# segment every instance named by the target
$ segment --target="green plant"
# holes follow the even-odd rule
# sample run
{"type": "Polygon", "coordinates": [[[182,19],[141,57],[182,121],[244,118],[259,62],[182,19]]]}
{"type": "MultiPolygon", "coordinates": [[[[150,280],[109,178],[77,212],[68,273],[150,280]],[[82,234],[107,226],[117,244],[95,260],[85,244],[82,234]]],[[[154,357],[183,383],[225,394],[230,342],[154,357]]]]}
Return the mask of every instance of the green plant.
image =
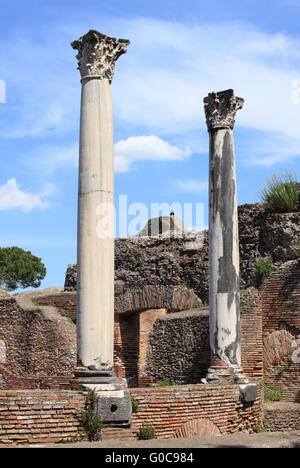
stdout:
{"type": "Polygon", "coordinates": [[[261,433],[266,432],[267,429],[266,428],[265,421],[263,420],[259,422],[257,422],[257,423],[254,427],[254,429],[253,429],[255,433],[261,433]]]}
{"type": "Polygon", "coordinates": [[[274,366],[274,371],[277,375],[282,376],[286,370],[286,368],[284,366],[278,365],[275,368],[274,366]]]}
{"type": "Polygon", "coordinates": [[[24,289],[28,287],[38,288],[39,287],[47,272],[45,267],[40,258],[36,257],[29,252],[17,247],[9,247],[7,248],[0,248],[0,288],[5,289],[9,291],[13,291],[19,288],[24,289]]]}
{"type": "Polygon", "coordinates": [[[174,384],[169,380],[164,380],[159,382],[155,385],[158,387],[164,387],[173,386],[174,384]]]}
{"type": "Polygon", "coordinates": [[[273,262],[272,256],[270,255],[269,255],[265,257],[258,258],[256,263],[257,267],[257,271],[259,275],[262,279],[270,275],[275,269],[273,262]]]}
{"type": "Polygon", "coordinates": [[[283,397],[282,391],[278,389],[271,389],[269,388],[265,385],[263,385],[264,393],[264,398],[265,402],[275,402],[282,401],[283,397]]]}
{"type": "Polygon", "coordinates": [[[86,399],[85,408],[80,414],[80,421],[88,437],[89,441],[97,441],[101,439],[101,430],[103,426],[101,416],[98,414],[97,407],[98,398],[95,390],[89,390],[86,399]]]}
{"type": "Polygon", "coordinates": [[[147,425],[144,423],[140,429],[137,435],[139,440],[149,440],[154,439],[156,438],[155,433],[155,429],[153,426],[147,425]]]}
{"type": "Polygon", "coordinates": [[[135,413],[138,411],[139,404],[137,399],[136,398],[132,396],[131,398],[132,406],[132,412],[135,413]]]}
{"type": "Polygon", "coordinates": [[[299,211],[299,191],[296,179],[296,175],[293,173],[287,172],[282,174],[273,174],[266,182],[266,186],[261,191],[261,197],[266,206],[267,210],[274,213],[286,213],[299,211]]]}
{"type": "Polygon", "coordinates": [[[76,317],[73,317],[72,313],[69,311],[61,309],[59,309],[59,312],[61,316],[67,318],[67,319],[75,324],[76,324],[76,317]]]}

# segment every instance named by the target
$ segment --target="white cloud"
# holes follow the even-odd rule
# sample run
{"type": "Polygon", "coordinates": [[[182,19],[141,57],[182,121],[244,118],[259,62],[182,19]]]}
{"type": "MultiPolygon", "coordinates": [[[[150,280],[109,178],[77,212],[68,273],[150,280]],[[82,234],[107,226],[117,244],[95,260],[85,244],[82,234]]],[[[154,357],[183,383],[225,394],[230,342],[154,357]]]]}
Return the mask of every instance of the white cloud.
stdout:
{"type": "MultiPolygon", "coordinates": [[[[274,135],[283,138],[288,138],[293,147],[293,152],[300,156],[300,137],[299,133],[300,105],[293,102],[294,89],[293,84],[300,76],[300,38],[279,34],[264,33],[248,25],[235,23],[187,25],[152,20],[138,19],[120,23],[121,33],[132,37],[132,44],[116,71],[115,90],[115,108],[118,117],[130,126],[138,123],[146,129],[151,129],[160,135],[182,133],[192,130],[202,132],[206,131],[202,100],[209,92],[234,88],[237,95],[245,98],[246,102],[243,110],[238,113],[237,126],[263,131],[271,145],[274,135]]],[[[255,148],[256,161],[264,157],[259,147],[255,148]]]]}
{"type": "MultiPolygon", "coordinates": [[[[12,178],[7,181],[4,185],[0,186],[0,211],[17,209],[23,212],[29,212],[35,209],[45,209],[49,207],[50,203],[46,200],[44,198],[43,194],[33,194],[20,190],[20,185],[18,185],[16,179],[12,178]]],[[[53,186],[47,185],[44,193],[48,194],[53,192],[53,186]]]]}
{"type": "MultiPolygon", "coordinates": [[[[299,134],[300,106],[293,102],[292,96],[295,91],[292,85],[300,76],[300,37],[279,33],[266,33],[253,26],[240,23],[217,23],[185,24],[141,18],[132,19],[94,18],[96,24],[101,21],[105,30],[115,32],[120,37],[128,37],[132,41],[127,54],[118,61],[113,84],[114,108],[116,126],[120,125],[129,134],[136,134],[138,127],[141,134],[155,134],[165,140],[194,131],[205,134],[206,129],[202,101],[208,92],[234,87],[236,94],[246,99],[245,108],[238,113],[237,124],[247,128],[264,131],[271,144],[274,134],[288,138],[293,147],[293,154],[300,155],[300,138],[299,134]]],[[[60,135],[70,131],[77,135],[79,116],[80,92],[79,74],[76,70],[75,52],[70,49],[69,42],[78,36],[78,30],[83,32],[87,27],[84,19],[79,25],[68,25],[40,35],[40,40],[19,37],[9,38],[0,42],[2,53],[2,62],[6,64],[4,78],[7,84],[7,100],[5,117],[1,123],[0,137],[12,137],[60,135]]],[[[51,160],[50,168],[65,165],[64,158],[72,160],[68,152],[55,158],[46,153],[45,165],[51,160]]],[[[126,171],[135,159],[118,153],[116,163],[118,171],[126,171]]],[[[258,146],[252,159],[254,163],[265,158],[258,146]]],[[[192,147],[188,138],[186,144],[192,147]]],[[[268,155],[270,162],[273,154],[268,155]]]]}
{"type": "MultiPolygon", "coordinates": [[[[156,136],[152,135],[150,136],[137,136],[118,141],[114,146],[115,160],[115,168],[116,172],[126,172],[130,170],[135,162],[140,161],[179,161],[191,156],[192,150],[187,146],[182,149],[177,146],[172,145],[156,136]]],[[[22,163],[28,168],[42,175],[48,176],[52,174],[57,170],[63,168],[73,168],[78,166],[79,143],[64,146],[54,145],[47,145],[37,148],[30,157],[22,163]]]]}
{"type": "Polygon", "coordinates": [[[156,136],[153,135],[149,136],[143,136],[131,137],[125,140],[118,141],[115,145],[115,166],[116,172],[125,172],[129,170],[134,162],[139,161],[179,161],[189,157],[192,153],[191,149],[188,146],[183,149],[172,145],[156,136]]]}
{"type": "Polygon", "coordinates": [[[187,179],[183,179],[185,180],[179,180],[175,182],[175,188],[180,191],[182,192],[191,193],[200,193],[207,192],[208,190],[208,182],[205,180],[187,179]]]}

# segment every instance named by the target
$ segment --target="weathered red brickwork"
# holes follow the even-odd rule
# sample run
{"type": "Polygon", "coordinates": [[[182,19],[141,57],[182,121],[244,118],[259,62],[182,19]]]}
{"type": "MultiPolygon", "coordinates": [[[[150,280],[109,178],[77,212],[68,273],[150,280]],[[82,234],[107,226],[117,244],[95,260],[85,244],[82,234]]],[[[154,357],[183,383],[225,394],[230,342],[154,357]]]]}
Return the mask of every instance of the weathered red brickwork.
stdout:
{"type": "Polygon", "coordinates": [[[292,346],[293,342],[300,337],[300,261],[296,260],[288,262],[283,265],[265,281],[261,293],[261,297],[263,312],[263,331],[264,353],[264,379],[267,386],[274,389],[280,389],[283,395],[285,401],[300,402],[300,363],[294,363],[292,357],[295,350],[292,346]]]}
{"type": "Polygon", "coordinates": [[[115,316],[114,333],[114,358],[116,375],[121,378],[126,378],[129,386],[137,386],[138,382],[138,370],[139,348],[139,312],[128,316],[115,316]]]}
{"type": "Polygon", "coordinates": [[[74,376],[33,376],[28,377],[16,376],[0,365],[0,390],[15,390],[38,389],[60,389],[69,388],[75,384],[73,380],[74,376]]]}
{"type": "MultiPolygon", "coordinates": [[[[131,393],[138,403],[138,410],[133,416],[133,423],[130,429],[107,428],[103,430],[103,438],[128,439],[136,439],[139,430],[143,424],[155,427],[156,438],[169,438],[193,435],[201,435],[203,430],[207,436],[211,430],[224,434],[240,432],[253,432],[262,422],[262,405],[259,397],[254,404],[244,405],[241,400],[238,386],[217,386],[191,385],[187,386],[140,389],[132,389],[131,393]],[[197,430],[198,434],[190,432],[197,430]]],[[[27,444],[68,441],[82,438],[83,434],[78,417],[85,404],[85,396],[84,392],[66,391],[47,391],[27,390],[25,391],[0,391],[0,445],[27,444]]]]}
{"type": "Polygon", "coordinates": [[[0,365],[16,376],[20,377],[70,375],[76,365],[76,329],[74,324],[66,318],[61,316],[54,307],[40,307],[36,305],[33,295],[26,294],[17,296],[0,299],[0,334],[1,346],[0,365]]]}
{"type": "Polygon", "coordinates": [[[68,292],[63,293],[39,296],[35,300],[38,305],[40,305],[56,307],[61,315],[71,319],[75,324],[76,320],[76,293],[68,292]]]}
{"type": "MultiPolygon", "coordinates": [[[[130,291],[121,295],[129,308],[130,313],[115,314],[115,369],[118,377],[126,378],[130,387],[145,386],[159,380],[167,379],[179,384],[198,383],[205,374],[209,365],[208,309],[195,309],[189,312],[167,314],[168,310],[160,307],[165,304],[172,310],[180,310],[189,304],[198,305],[192,292],[184,288],[167,289],[160,286],[154,288],[150,287],[138,292],[130,291]],[[142,309],[151,305],[155,308],[150,310],[142,309]],[[170,348],[166,355],[165,348],[170,348]],[[167,321],[159,319],[165,317],[167,321]]],[[[0,338],[6,342],[6,363],[2,363],[2,382],[0,378],[0,388],[29,388],[49,388],[47,378],[52,388],[60,388],[60,382],[70,377],[76,364],[76,327],[67,317],[74,319],[76,312],[76,293],[48,293],[38,292],[27,296],[27,301],[31,300],[30,310],[23,310],[14,298],[3,299],[0,303],[0,338]],[[51,306],[52,313],[45,312],[45,306],[51,306]]],[[[241,327],[242,363],[248,376],[257,379],[262,377],[262,321],[257,290],[241,291],[241,327]]],[[[120,303],[117,310],[121,310],[120,303]]]]}
{"type": "Polygon", "coordinates": [[[64,441],[81,439],[84,435],[82,431],[78,417],[80,412],[84,409],[85,401],[85,394],[78,392],[27,391],[0,391],[0,445],[47,443],[55,443],[64,441]]]}
{"type": "Polygon", "coordinates": [[[241,291],[241,343],[242,365],[243,368],[248,377],[256,381],[261,381],[263,374],[263,348],[262,337],[263,333],[262,328],[262,311],[260,303],[260,297],[258,291],[253,288],[241,291]]]}
{"type": "Polygon", "coordinates": [[[300,404],[294,403],[274,403],[265,405],[264,410],[264,421],[265,429],[269,432],[277,432],[296,431],[300,431],[300,404]]]}
{"type": "MultiPolygon", "coordinates": [[[[210,425],[219,430],[220,434],[229,434],[242,431],[252,433],[261,423],[262,417],[261,393],[259,389],[259,396],[254,404],[243,405],[240,398],[239,386],[220,386],[189,385],[174,387],[162,387],[143,389],[131,389],[131,393],[138,403],[138,411],[134,415],[130,434],[126,435],[135,438],[143,424],[154,427],[157,438],[169,438],[185,436],[202,436],[201,429],[202,428],[208,436],[207,429],[210,425]],[[191,430],[198,426],[199,430],[198,434],[186,432],[187,424],[201,419],[200,424],[190,424],[191,430]]],[[[105,433],[105,438],[115,434],[115,430],[107,429],[105,433]]]]}

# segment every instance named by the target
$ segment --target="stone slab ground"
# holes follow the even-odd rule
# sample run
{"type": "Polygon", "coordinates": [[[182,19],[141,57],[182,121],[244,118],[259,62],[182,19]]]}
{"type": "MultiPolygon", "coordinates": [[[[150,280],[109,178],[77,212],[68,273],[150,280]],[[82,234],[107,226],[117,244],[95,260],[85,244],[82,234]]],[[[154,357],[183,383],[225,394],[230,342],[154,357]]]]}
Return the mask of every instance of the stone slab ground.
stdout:
{"type": "Polygon", "coordinates": [[[104,441],[92,443],[84,442],[69,444],[50,444],[34,446],[23,446],[18,448],[100,448],[129,449],[133,448],[142,449],[164,449],[166,448],[171,449],[184,448],[182,449],[205,448],[300,448],[300,430],[295,432],[263,433],[250,435],[246,434],[201,438],[171,439],[166,439],[143,441],[104,441]]]}

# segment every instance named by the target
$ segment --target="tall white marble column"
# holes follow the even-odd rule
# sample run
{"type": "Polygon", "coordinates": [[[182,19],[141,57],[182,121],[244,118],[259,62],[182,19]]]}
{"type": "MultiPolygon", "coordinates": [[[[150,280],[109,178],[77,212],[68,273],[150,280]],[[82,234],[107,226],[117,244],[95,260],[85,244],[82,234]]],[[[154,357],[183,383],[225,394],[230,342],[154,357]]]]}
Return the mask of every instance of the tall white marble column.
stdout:
{"type": "Polygon", "coordinates": [[[77,56],[82,83],[80,135],[79,180],[78,209],[78,251],[77,324],[78,367],[84,375],[113,375],[114,279],[114,189],[112,91],[111,87],[116,60],[125,53],[129,42],[128,40],[119,40],[92,30],[85,35],[72,43],[72,47],[79,51],[77,56]]]}
{"type": "Polygon", "coordinates": [[[233,131],[235,120],[236,112],[243,107],[244,100],[234,96],[233,89],[209,94],[204,101],[208,130],[210,134],[209,192],[209,296],[210,318],[210,343],[212,355],[212,361],[207,378],[207,382],[214,383],[224,379],[230,380],[231,378],[237,383],[248,383],[241,368],[240,308],[239,249],[237,199],[234,141],[233,131]]]}

